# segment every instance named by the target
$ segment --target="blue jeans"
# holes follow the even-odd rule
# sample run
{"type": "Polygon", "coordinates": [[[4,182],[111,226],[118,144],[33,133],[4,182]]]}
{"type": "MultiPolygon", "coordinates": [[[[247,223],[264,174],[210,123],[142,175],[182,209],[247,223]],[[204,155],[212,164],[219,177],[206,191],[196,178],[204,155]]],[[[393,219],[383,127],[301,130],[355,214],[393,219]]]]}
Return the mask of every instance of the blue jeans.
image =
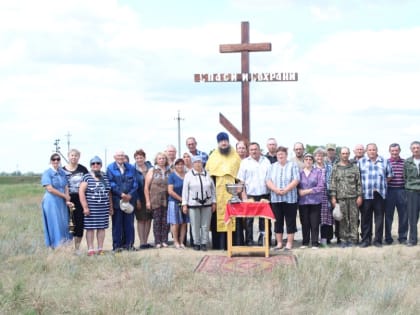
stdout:
{"type": "Polygon", "coordinates": [[[385,202],[385,242],[389,243],[393,243],[392,232],[392,225],[394,218],[395,208],[397,208],[398,216],[398,238],[399,242],[403,242],[407,241],[408,223],[407,209],[406,198],[406,193],[404,188],[393,188],[389,187],[387,192],[387,196],[385,202]]]}

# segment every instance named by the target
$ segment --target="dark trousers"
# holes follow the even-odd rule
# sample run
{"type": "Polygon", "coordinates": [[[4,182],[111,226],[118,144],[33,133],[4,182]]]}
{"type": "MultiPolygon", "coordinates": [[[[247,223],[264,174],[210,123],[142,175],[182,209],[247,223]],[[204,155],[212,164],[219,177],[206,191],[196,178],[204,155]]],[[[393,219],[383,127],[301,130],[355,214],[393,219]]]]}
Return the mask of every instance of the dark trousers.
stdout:
{"type": "MultiPolygon", "coordinates": [[[[246,243],[251,242],[253,242],[253,228],[254,218],[246,218],[246,238],[245,236],[246,243]]],[[[256,200],[258,203],[261,199],[265,199],[269,200],[270,199],[270,195],[268,194],[264,194],[266,195],[248,195],[248,198],[253,198],[255,202],[256,200]]],[[[259,218],[259,223],[258,221],[259,229],[259,233],[264,233],[265,229],[265,223],[264,218],[259,218]]],[[[269,239],[271,243],[272,232],[271,234],[271,220],[269,220],[269,239]]]]}
{"type": "Polygon", "coordinates": [[[302,227],[302,245],[309,245],[310,239],[313,246],[318,246],[319,242],[319,234],[320,218],[321,204],[312,204],[308,205],[299,205],[299,214],[302,227]]]}
{"type": "Polygon", "coordinates": [[[370,244],[372,240],[372,227],[373,217],[374,215],[375,227],[375,234],[374,243],[382,243],[383,236],[384,218],[385,201],[379,193],[374,192],[374,199],[365,199],[361,207],[361,226],[362,242],[370,244]]]}
{"type": "Polygon", "coordinates": [[[115,250],[120,248],[124,248],[128,249],[132,247],[134,243],[134,232],[135,234],[134,225],[134,219],[135,215],[134,212],[128,214],[124,212],[118,208],[114,208],[114,213],[112,216],[112,235],[113,249],[115,250]]]}
{"type": "MultiPolygon", "coordinates": [[[[213,212],[212,214],[210,228],[211,228],[212,242],[212,248],[216,250],[227,250],[227,232],[217,232],[217,213],[213,212]]],[[[235,228],[235,232],[232,233],[233,241],[233,246],[239,246],[244,244],[243,229],[242,218],[237,217],[235,221],[236,223],[235,228]]]]}
{"type": "Polygon", "coordinates": [[[392,225],[394,218],[395,208],[397,208],[398,216],[398,240],[401,242],[405,242],[407,239],[408,226],[408,222],[406,202],[406,193],[404,188],[396,188],[388,187],[386,200],[385,201],[385,242],[389,243],[393,243],[392,232],[392,225]]]}
{"type": "Polygon", "coordinates": [[[419,191],[415,192],[406,190],[407,196],[407,208],[408,212],[409,232],[409,236],[408,240],[411,244],[416,245],[418,241],[418,232],[417,227],[419,219],[420,209],[420,193],[419,191]]]}

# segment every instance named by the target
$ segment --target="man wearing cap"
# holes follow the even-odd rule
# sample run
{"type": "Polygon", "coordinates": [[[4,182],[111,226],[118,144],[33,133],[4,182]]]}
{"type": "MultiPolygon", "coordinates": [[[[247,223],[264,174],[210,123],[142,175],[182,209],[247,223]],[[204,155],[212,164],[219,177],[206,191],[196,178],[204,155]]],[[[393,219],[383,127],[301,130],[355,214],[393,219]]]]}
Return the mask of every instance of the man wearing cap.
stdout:
{"type": "Polygon", "coordinates": [[[329,163],[332,165],[336,164],[339,160],[336,155],[336,145],[332,143],[328,143],[326,146],[327,155],[325,158],[325,162],[329,163]]]}
{"type": "Polygon", "coordinates": [[[124,212],[120,207],[120,201],[129,202],[133,207],[136,198],[132,198],[136,193],[138,186],[136,179],[136,171],[134,167],[128,163],[124,162],[125,156],[124,151],[117,151],[114,155],[115,162],[111,163],[107,168],[107,175],[110,182],[111,188],[113,205],[114,209],[112,217],[112,227],[113,249],[115,251],[119,251],[123,249],[129,250],[133,250],[134,238],[134,212],[128,213],[124,212]]]}
{"type": "MultiPolygon", "coordinates": [[[[226,189],[226,184],[230,184],[234,183],[240,166],[240,158],[236,151],[230,146],[228,133],[220,132],[217,136],[218,147],[210,155],[206,165],[206,169],[215,181],[216,186],[217,206],[216,214],[213,213],[211,226],[213,249],[227,249],[227,227],[224,221],[224,216],[227,203],[231,196],[226,189]]],[[[235,228],[234,241],[239,239],[239,234],[242,229],[235,228]]],[[[235,220],[238,222],[241,220],[235,220]]]]}
{"type": "MultiPolygon", "coordinates": [[[[339,160],[336,155],[336,144],[330,143],[329,142],[326,146],[326,151],[327,153],[324,159],[325,163],[330,164],[332,168],[339,160]]],[[[335,227],[335,235],[337,239],[337,244],[341,244],[340,231],[340,222],[336,220],[335,221],[334,223],[335,227]]]]}

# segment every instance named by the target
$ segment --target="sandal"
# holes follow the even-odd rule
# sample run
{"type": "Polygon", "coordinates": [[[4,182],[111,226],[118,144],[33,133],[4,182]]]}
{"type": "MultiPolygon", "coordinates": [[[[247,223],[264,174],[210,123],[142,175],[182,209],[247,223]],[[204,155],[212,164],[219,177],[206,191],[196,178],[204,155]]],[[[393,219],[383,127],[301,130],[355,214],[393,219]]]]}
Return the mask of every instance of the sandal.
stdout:
{"type": "Polygon", "coordinates": [[[89,249],[87,255],[90,256],[94,256],[95,254],[95,250],[93,249],[89,249]]]}

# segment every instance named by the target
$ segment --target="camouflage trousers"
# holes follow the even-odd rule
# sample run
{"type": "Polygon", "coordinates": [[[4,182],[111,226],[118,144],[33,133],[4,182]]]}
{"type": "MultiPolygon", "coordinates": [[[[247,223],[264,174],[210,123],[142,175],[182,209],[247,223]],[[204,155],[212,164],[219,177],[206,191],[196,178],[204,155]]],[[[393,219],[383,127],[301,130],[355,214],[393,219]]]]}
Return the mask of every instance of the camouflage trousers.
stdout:
{"type": "Polygon", "coordinates": [[[338,200],[343,217],[340,223],[340,232],[339,230],[340,237],[343,241],[357,243],[358,239],[359,232],[358,234],[359,216],[359,210],[356,203],[356,198],[342,198],[344,199],[338,200]]]}

